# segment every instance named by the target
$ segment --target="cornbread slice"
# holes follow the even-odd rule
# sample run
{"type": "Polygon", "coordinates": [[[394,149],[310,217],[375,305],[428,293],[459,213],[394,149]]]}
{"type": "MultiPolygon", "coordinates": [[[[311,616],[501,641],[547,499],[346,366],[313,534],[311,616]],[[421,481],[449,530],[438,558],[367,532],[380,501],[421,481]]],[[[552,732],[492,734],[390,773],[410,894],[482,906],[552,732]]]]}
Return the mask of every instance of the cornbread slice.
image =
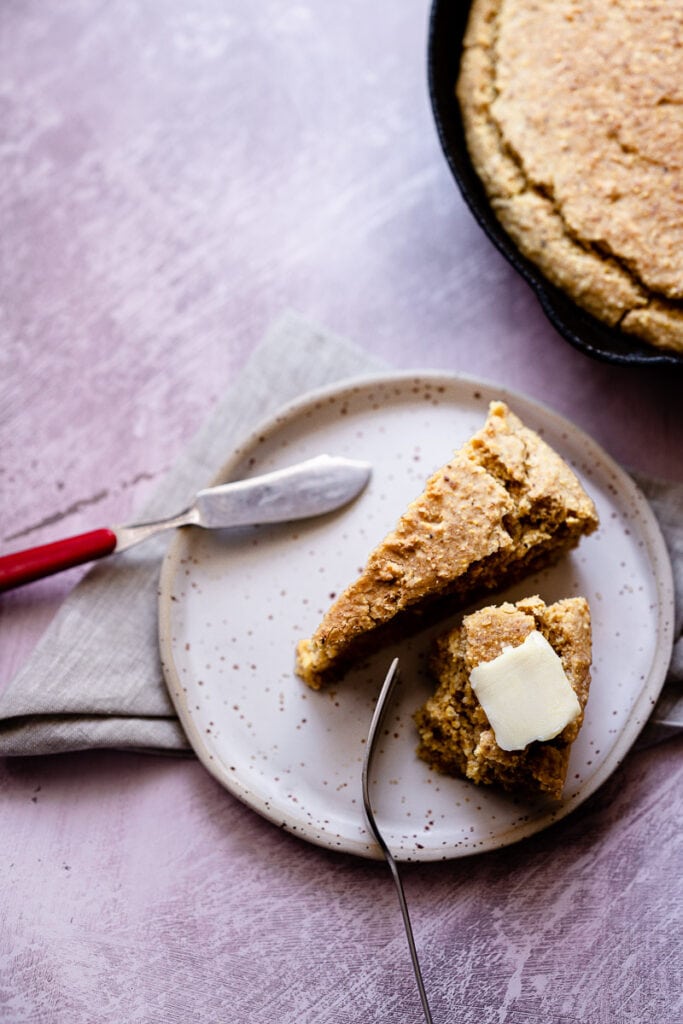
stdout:
{"type": "Polygon", "coordinates": [[[468,151],[499,221],[520,250],[547,278],[595,317],[658,348],[683,353],[683,58],[681,5],[657,0],[509,0],[474,0],[469,16],[457,87],[468,151]]]}
{"type": "Polygon", "coordinates": [[[496,784],[509,791],[546,794],[560,800],[564,788],[571,746],[581,728],[590,685],[591,645],[591,622],[588,602],[582,597],[569,598],[548,606],[537,596],[516,602],[487,607],[464,617],[462,625],[438,639],[432,665],[438,687],[435,693],[415,715],[420,741],[417,754],[434,768],[447,774],[462,776],[479,784],[496,784]],[[472,669],[499,656],[505,646],[518,647],[533,630],[538,630],[548,641],[560,658],[566,675],[579,701],[581,713],[553,740],[531,743],[521,751],[507,751],[499,747],[486,715],[471,686],[469,677],[472,669]]]}
{"type": "Polygon", "coordinates": [[[350,585],[330,608],[312,637],[298,643],[296,671],[314,689],[339,676],[351,661],[387,639],[387,633],[407,626],[407,620],[428,610],[451,611],[485,591],[506,586],[511,581],[551,563],[599,525],[595,506],[566,462],[534,432],[528,428],[501,402],[491,403],[485,425],[450,460],[429,479],[422,495],[412,502],[394,530],[373,550],[360,577],[350,585]]]}

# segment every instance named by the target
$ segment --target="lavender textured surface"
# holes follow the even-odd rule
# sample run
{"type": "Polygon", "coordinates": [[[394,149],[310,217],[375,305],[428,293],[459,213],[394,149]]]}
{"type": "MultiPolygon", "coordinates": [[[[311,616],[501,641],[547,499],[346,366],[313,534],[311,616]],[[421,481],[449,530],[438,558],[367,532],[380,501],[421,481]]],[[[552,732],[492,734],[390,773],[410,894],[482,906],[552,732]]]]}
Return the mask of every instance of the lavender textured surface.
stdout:
{"type": "MultiPolygon", "coordinates": [[[[424,70],[428,4],[202,1],[197,4],[66,0],[58,5],[5,3],[0,12],[2,293],[0,327],[0,490],[3,551],[128,518],[164,475],[282,308],[295,307],[396,366],[442,368],[495,380],[546,402],[588,431],[622,464],[655,476],[680,479],[683,438],[679,379],[591,362],[555,335],[528,289],[486,241],[454,189],[431,123],[424,70]]],[[[329,854],[280,832],[228,796],[197,763],[100,752],[8,761],[1,767],[0,1019],[11,1024],[67,1022],[418,1022],[421,1018],[393,889],[383,866],[329,854]]],[[[681,1019],[681,740],[631,753],[614,777],[575,815],[517,847],[462,862],[405,869],[406,887],[435,1021],[672,1022],[681,1019]]],[[[81,569],[0,598],[0,687],[21,669],[81,569]]]]}

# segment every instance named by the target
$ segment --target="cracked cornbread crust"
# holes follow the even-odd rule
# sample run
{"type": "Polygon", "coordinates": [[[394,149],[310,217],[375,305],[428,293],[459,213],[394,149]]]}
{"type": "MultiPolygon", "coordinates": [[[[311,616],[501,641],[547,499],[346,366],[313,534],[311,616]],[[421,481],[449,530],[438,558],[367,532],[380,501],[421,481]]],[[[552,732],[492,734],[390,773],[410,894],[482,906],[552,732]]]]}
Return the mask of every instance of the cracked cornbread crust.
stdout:
{"type": "Polygon", "coordinates": [[[423,494],[411,503],[397,525],[372,552],[363,571],[330,608],[313,636],[298,644],[296,671],[314,690],[340,676],[349,663],[426,613],[450,612],[493,588],[497,589],[552,562],[599,525],[594,504],[567,463],[534,432],[528,428],[501,402],[491,403],[485,425],[427,483],[423,494]]]}
{"type": "Polygon", "coordinates": [[[591,623],[589,606],[584,597],[569,598],[547,606],[538,596],[485,608],[464,617],[462,625],[437,640],[432,667],[438,687],[435,693],[415,715],[420,741],[417,754],[432,767],[446,774],[464,777],[478,784],[495,784],[507,790],[548,795],[557,801],[561,798],[565,783],[571,747],[581,728],[590,685],[591,647],[591,623]],[[506,751],[499,747],[485,713],[473,692],[469,679],[472,669],[499,656],[506,645],[517,647],[536,628],[543,634],[560,658],[566,675],[579,701],[581,712],[556,738],[543,742],[533,742],[521,751],[506,751]]]}
{"type": "Polygon", "coordinates": [[[683,9],[662,0],[491,0],[474,0],[467,28],[457,89],[469,154],[501,224],[524,255],[556,285],[597,318],[659,348],[683,352],[683,9]]]}

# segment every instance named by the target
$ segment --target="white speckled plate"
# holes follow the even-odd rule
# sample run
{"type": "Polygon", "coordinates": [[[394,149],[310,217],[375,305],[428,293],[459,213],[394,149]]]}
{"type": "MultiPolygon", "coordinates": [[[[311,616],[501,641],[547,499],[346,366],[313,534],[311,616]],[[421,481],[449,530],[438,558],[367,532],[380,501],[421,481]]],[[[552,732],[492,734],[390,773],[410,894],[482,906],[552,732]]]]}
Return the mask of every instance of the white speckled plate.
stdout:
{"type": "Polygon", "coordinates": [[[232,793],[279,826],[322,846],[370,857],[379,855],[362,818],[360,769],[373,705],[392,657],[399,654],[402,681],[387,717],[386,739],[375,766],[374,805],[384,834],[397,859],[427,860],[456,857],[509,844],[543,828],[580,805],[619,764],[647,718],[663,684],[672,646],[673,589],[670,562],[657,524],[644,498],[628,476],[591,440],[563,418],[524,397],[476,381],[428,373],[399,373],[355,382],[315,393],[285,409],[238,450],[214,482],[266,472],[323,452],[367,459],[374,465],[371,483],[356,503],[336,513],[302,523],[214,532],[191,529],[178,532],[162,568],[160,607],[161,652],[168,687],[187,735],[202,763],[232,793]],[[562,563],[495,597],[503,599],[538,593],[547,601],[583,593],[591,603],[594,635],[593,681],[584,726],[573,748],[564,801],[560,807],[513,799],[492,789],[437,775],[416,757],[412,714],[432,689],[423,668],[429,630],[373,655],[333,689],[314,694],[293,674],[296,641],[311,634],[334,597],[354,578],[373,546],[391,529],[407,503],[419,494],[428,475],[483,424],[490,399],[504,399],[528,425],[538,430],[575,468],[597,504],[602,527],[562,563]]]}

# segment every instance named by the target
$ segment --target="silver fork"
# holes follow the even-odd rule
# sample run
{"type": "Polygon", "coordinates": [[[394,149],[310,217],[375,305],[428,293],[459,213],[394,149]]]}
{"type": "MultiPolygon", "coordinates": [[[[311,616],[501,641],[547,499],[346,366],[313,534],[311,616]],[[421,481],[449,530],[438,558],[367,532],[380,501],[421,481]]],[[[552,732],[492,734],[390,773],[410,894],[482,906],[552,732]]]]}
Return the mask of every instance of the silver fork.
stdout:
{"type": "Polygon", "coordinates": [[[396,657],[391,664],[385,679],[376,705],[370,726],[362,769],[362,788],[364,809],[369,827],[382,852],[391,872],[397,892],[415,977],[421,1000],[426,1023],[433,1024],[432,1018],[424,985],[405,896],[397,865],[378,827],[372,808],[369,793],[369,781],[376,740],[385,710],[398,678],[399,661],[396,657]]]}

